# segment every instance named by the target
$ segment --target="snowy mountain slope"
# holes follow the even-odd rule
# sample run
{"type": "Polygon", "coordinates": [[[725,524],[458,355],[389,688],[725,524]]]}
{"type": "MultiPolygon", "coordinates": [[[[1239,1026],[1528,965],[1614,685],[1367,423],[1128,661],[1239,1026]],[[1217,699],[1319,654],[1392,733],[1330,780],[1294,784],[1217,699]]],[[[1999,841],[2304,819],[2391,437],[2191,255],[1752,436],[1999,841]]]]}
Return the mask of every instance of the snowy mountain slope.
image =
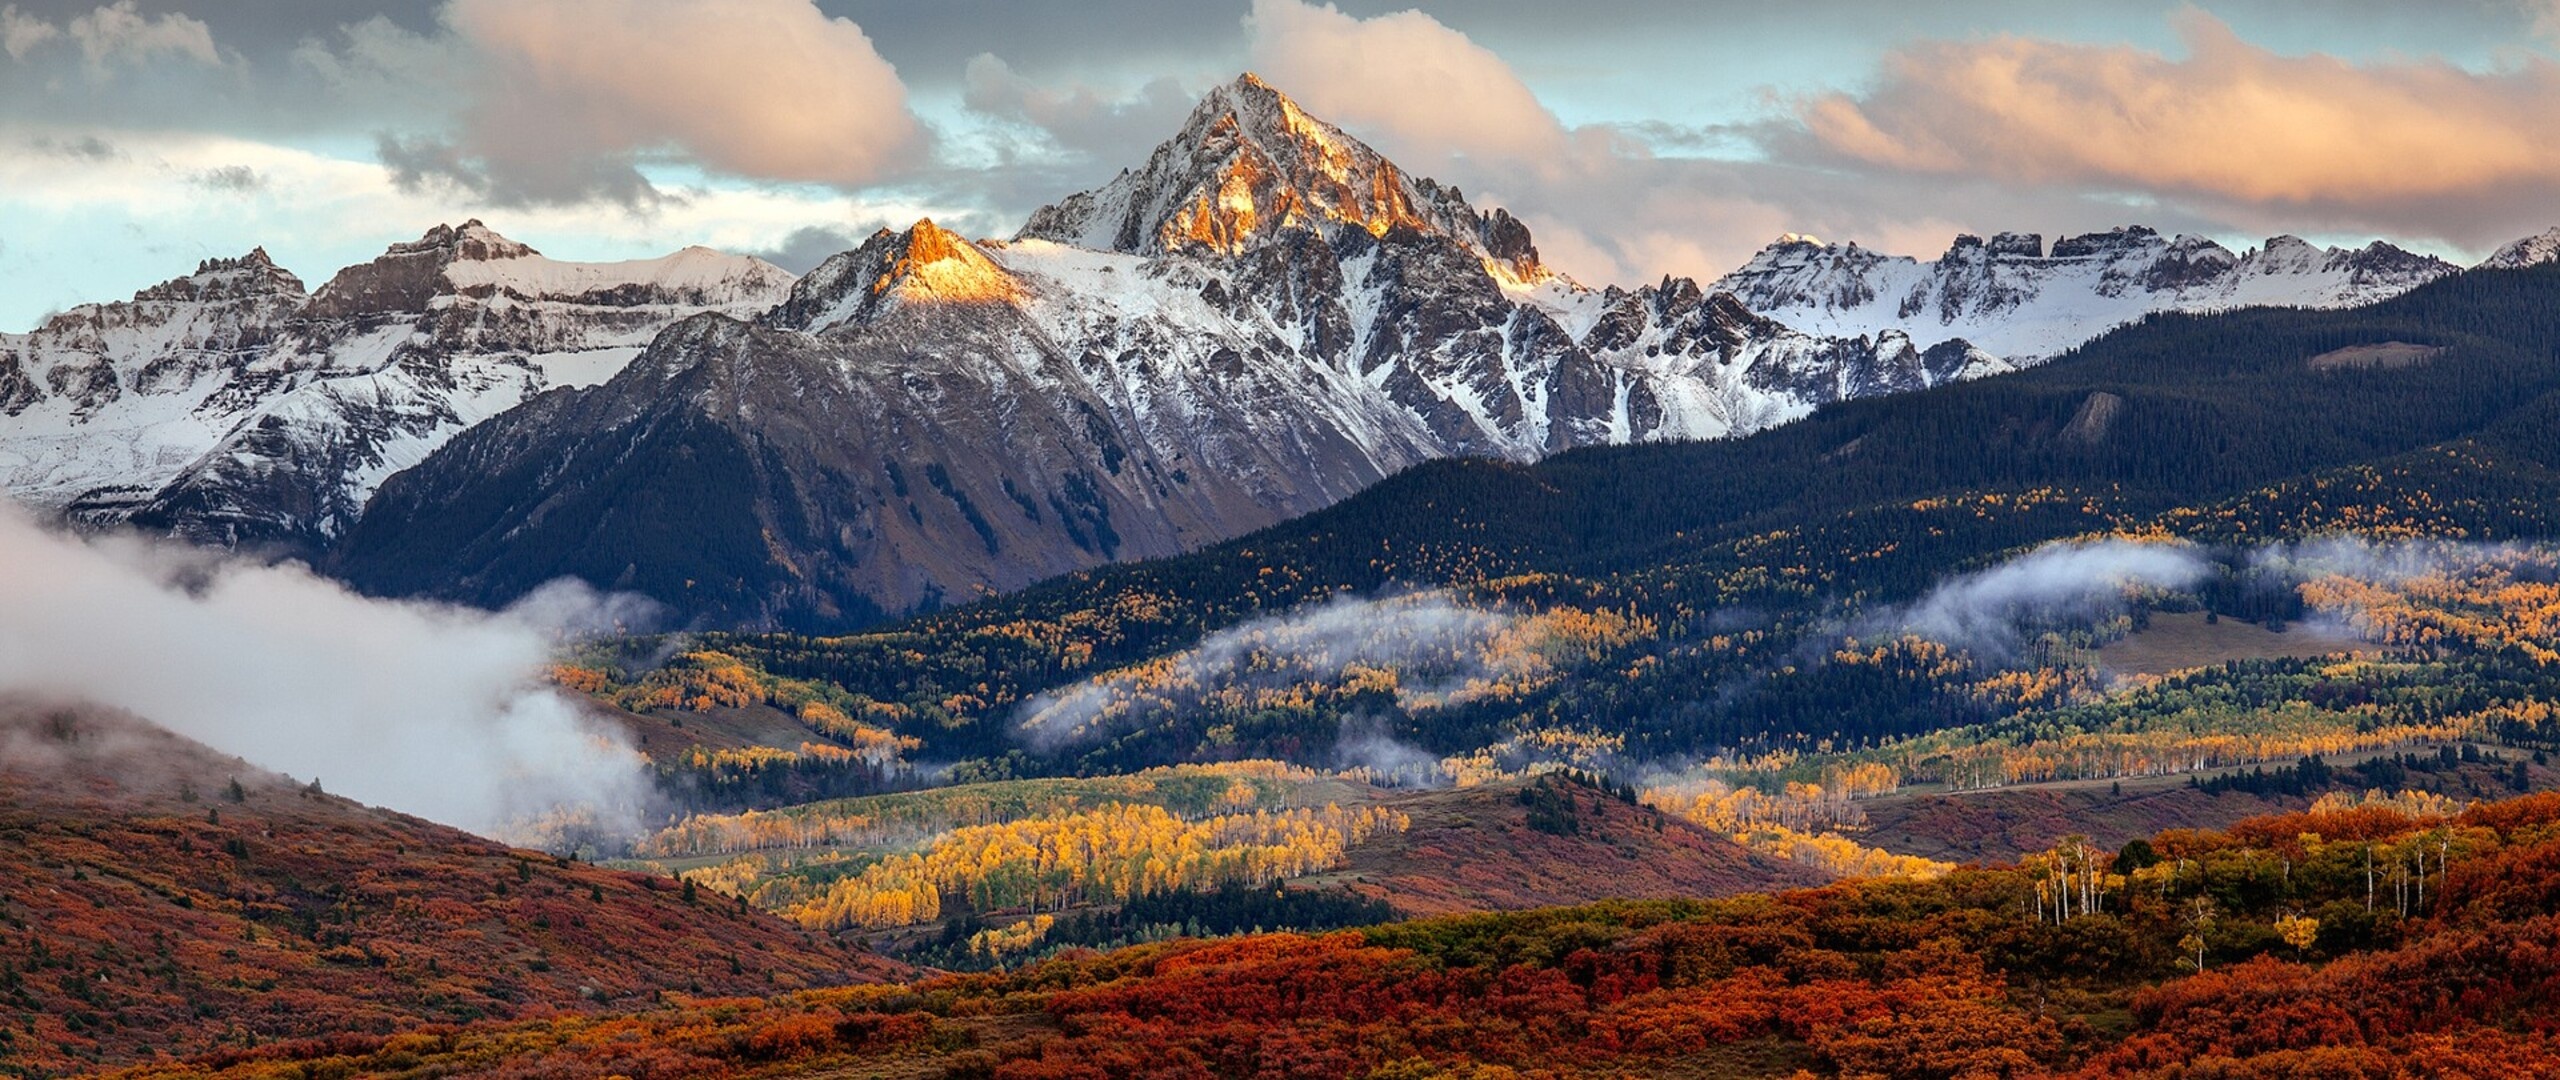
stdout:
{"type": "Polygon", "coordinates": [[[2056,240],[2048,252],[2039,235],[2004,233],[1988,239],[1961,235],[1944,255],[1932,263],[1799,236],[1784,236],[1709,288],[1732,293],[1751,310],[1812,334],[1849,337],[1899,332],[1924,345],[1960,340],[2014,362],[2027,363],[2051,357],[2119,325],[2162,311],[2211,311],[2247,306],[2348,307],[2377,302],[2459,270],[2451,264],[2378,242],[2357,250],[2321,249],[2287,235],[2240,254],[2197,236],[2164,237],[2150,229],[2136,226],[2056,240]]]}
{"type": "Polygon", "coordinates": [[[208,262],[194,275],[143,291],[130,302],[83,306],[0,345],[0,486],[22,501],[94,524],[126,522],[203,541],[316,550],[345,528],[381,479],[420,460],[444,439],[551,386],[592,384],[612,375],[666,325],[703,310],[754,314],[780,299],[792,276],[758,260],[693,248],[659,259],[592,265],[551,260],[472,221],[397,246],[310,293],[263,254],[208,262]]]}
{"type": "Polygon", "coordinates": [[[337,568],[366,589],[499,604],[559,573],[646,592],[719,622],[827,627],[990,592],[1114,559],[1171,554],[1329,505],[1396,471],[1452,453],[1530,460],[1581,444],[1735,435],[1802,415],[1821,403],[2000,370],[1998,361],[1957,344],[1926,352],[1901,335],[1842,340],[1807,337],[1684,280],[1594,293],[1541,268],[1526,230],[1388,162],[1249,77],[1210,95],[1145,169],[1041,211],[1016,240],[971,242],[928,221],[875,236],[813,270],[759,319],[689,319],[603,386],[551,395],[486,423],[387,483],[339,552],[337,568]],[[731,462],[737,482],[715,489],[697,471],[701,461],[731,462]],[[611,545],[586,543],[596,521],[610,521],[611,545]]]}
{"type": "Polygon", "coordinates": [[[2486,269],[2521,269],[2560,261],[2560,226],[2534,236],[2521,239],[2504,246],[2479,265],[2486,269]]]}

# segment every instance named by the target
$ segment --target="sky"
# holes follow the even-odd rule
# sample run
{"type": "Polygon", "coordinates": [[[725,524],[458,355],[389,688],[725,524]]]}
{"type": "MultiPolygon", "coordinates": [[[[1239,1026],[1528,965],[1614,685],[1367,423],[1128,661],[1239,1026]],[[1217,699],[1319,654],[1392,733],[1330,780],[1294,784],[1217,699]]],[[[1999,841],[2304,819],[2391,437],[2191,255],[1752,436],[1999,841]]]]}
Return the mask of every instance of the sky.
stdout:
{"type": "Polygon", "coordinates": [[[0,0],[0,332],[24,331],[70,305],[113,299],[259,245],[311,286],[439,223],[475,218],[556,258],[638,259],[696,243],[759,254],[799,271],[875,229],[929,217],[974,236],[1009,236],[1031,210],[1141,163],[1206,89],[1249,69],[1396,160],[1526,220],[1550,264],[1592,285],[1720,275],[1789,231],[1931,258],[1959,232],[2068,234],[2137,223],[2248,246],[2280,232],[2351,245],[2379,238],[2464,261],[2560,222],[2560,0],[2395,0],[2055,3],[2020,0],[1476,0],[1437,2],[1246,0],[0,0]]]}

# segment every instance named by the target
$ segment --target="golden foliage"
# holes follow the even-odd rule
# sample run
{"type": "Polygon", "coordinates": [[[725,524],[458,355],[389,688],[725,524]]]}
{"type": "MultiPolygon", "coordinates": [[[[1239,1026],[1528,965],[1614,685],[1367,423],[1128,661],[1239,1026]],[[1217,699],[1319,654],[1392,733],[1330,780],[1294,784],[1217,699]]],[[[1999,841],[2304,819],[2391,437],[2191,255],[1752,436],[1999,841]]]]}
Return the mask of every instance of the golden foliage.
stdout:
{"type": "Polygon", "coordinates": [[[1048,914],[1040,914],[1007,926],[982,930],[970,937],[967,944],[972,955],[996,958],[1030,951],[1038,946],[1055,923],[1055,916],[1048,914]]]}
{"type": "Polygon", "coordinates": [[[890,856],[784,912],[811,928],[890,927],[937,919],[945,894],[963,896],[978,911],[1122,901],[1153,892],[1230,883],[1258,884],[1328,868],[1341,860],[1345,849],[1382,830],[1401,832],[1410,825],[1402,813],[1383,808],[1260,811],[1187,822],[1159,807],[1121,804],[1084,812],[954,830],[921,852],[890,856]]]}
{"type": "Polygon", "coordinates": [[[923,743],[914,737],[899,735],[895,731],[856,720],[838,708],[825,702],[811,701],[802,705],[798,714],[801,721],[812,729],[838,741],[854,755],[875,762],[894,761],[909,751],[919,749],[923,743]]]}
{"type": "Polygon", "coordinates": [[[1757,851],[1799,862],[1841,877],[1935,877],[1953,869],[1953,864],[1888,852],[1860,844],[1843,833],[1864,824],[1864,814],[1854,805],[1853,796],[1886,793],[1898,787],[1900,778],[1890,766],[1867,763],[1833,768],[1823,783],[1787,782],[1775,793],[1752,787],[1737,787],[1713,778],[1681,781],[1649,788],[1640,795],[1643,802],[1723,834],[1757,851]]]}
{"type": "Polygon", "coordinates": [[[1116,803],[1152,802],[1182,812],[1237,811],[1288,804],[1322,797],[1298,794],[1321,778],[1314,771],[1275,760],[1244,761],[1163,767],[1118,776],[994,782],[807,804],[770,811],[693,815],[639,842],[636,853],[645,858],[672,859],[762,851],[798,851],[834,847],[903,847],[922,843],[954,827],[993,824],[1091,809],[1116,803]],[[1216,792],[1207,800],[1192,797],[1203,788],[1216,792]]]}

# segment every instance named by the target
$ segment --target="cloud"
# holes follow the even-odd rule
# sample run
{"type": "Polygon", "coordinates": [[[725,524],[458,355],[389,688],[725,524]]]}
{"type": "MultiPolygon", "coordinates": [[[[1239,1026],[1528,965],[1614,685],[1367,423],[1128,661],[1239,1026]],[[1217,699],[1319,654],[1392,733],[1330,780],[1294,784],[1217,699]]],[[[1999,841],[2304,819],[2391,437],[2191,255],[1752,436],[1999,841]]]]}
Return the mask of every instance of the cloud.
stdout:
{"type": "Polygon", "coordinates": [[[2560,143],[2551,138],[2551,117],[2560,110],[2560,65],[2536,56],[2485,74],[2440,61],[2399,59],[2359,64],[2320,54],[2287,57],[2241,40],[2226,24],[2189,8],[2172,18],[2187,54],[2179,59],[2132,46],[2075,44],[2016,37],[1910,44],[1887,55],[1876,85],[1858,94],[1830,93],[1799,102],[1802,142],[1780,135],[1779,147],[1882,173],[1981,177],[2029,187],[2065,187],[2133,192],[2283,216],[2302,225],[2358,226],[2413,232],[2475,247],[2509,237],[2521,204],[2560,202],[2560,143]]]}
{"type": "Polygon", "coordinates": [[[1375,137],[1400,150],[1514,162],[1535,162],[1563,152],[1568,133],[1501,57],[1417,9],[1364,19],[1345,14],[1330,3],[1318,7],[1295,0],[1256,0],[1246,22],[1252,37],[1249,61],[1259,75],[1295,96],[1312,113],[1375,137]]]}
{"type": "MultiPolygon", "coordinates": [[[[1517,620],[1508,614],[1464,606],[1437,592],[1374,600],[1342,598],[1218,631],[1166,661],[1109,673],[1024,703],[1017,713],[1017,732],[1042,753],[1099,740],[1205,710],[1219,697],[1249,690],[1336,683],[1354,668],[1395,670],[1398,701],[1415,703],[1480,680],[1517,672],[1510,665],[1530,662],[1522,655],[1487,659],[1485,646],[1517,620]]],[[[1344,730],[1344,754],[1375,756],[1382,745],[1366,731],[1344,730]]]]}
{"type": "Polygon", "coordinates": [[[62,32],[59,27],[40,18],[23,13],[14,5],[0,7],[0,51],[5,51],[12,60],[24,60],[33,49],[61,36],[62,32]]]}
{"type": "MultiPolygon", "coordinates": [[[[971,122],[954,125],[940,142],[941,156],[930,172],[917,178],[945,202],[978,207],[968,222],[988,233],[1011,233],[1029,209],[1104,182],[1121,169],[1139,165],[1156,144],[1177,130],[1199,96],[1181,79],[1160,75],[1137,83],[1101,85],[1072,78],[1049,83],[1030,79],[995,54],[979,53],[964,64],[959,96],[971,122]]],[[[1207,85],[1216,80],[1202,76],[1195,84],[1207,85]]]]}
{"type": "Polygon", "coordinates": [[[67,35],[79,44],[86,60],[94,69],[103,69],[111,62],[142,64],[164,55],[214,66],[222,63],[208,26],[200,20],[175,12],[147,17],[137,11],[133,0],[121,0],[70,20],[67,35]]]}
{"type": "Polygon", "coordinates": [[[1868,620],[1868,629],[1914,634],[2002,662],[2016,656],[2022,623],[2088,624],[2129,605],[2129,591],[2190,589],[2216,572],[2216,564],[2205,550],[2190,544],[2106,540],[2049,544],[1987,570],[1958,577],[1941,584],[1915,604],[1868,620]]]}
{"type": "Polygon", "coordinates": [[[279,66],[286,86],[305,79],[314,95],[337,104],[344,112],[336,124],[314,118],[321,126],[366,125],[376,127],[451,123],[456,106],[473,99],[482,61],[473,47],[451,33],[415,30],[379,15],[304,38],[283,56],[279,66]]]}
{"type": "Polygon", "coordinates": [[[105,163],[123,159],[126,155],[114,145],[94,136],[59,139],[46,136],[38,136],[29,140],[29,147],[36,151],[65,159],[89,163],[105,163]]]}
{"type": "Polygon", "coordinates": [[[2560,45],[2560,0],[2524,0],[2524,6],[2531,19],[2531,31],[2535,36],[2544,40],[2547,44],[2560,45]]]}
{"type": "Polygon", "coordinates": [[[1386,786],[1417,788],[1441,788],[1452,782],[1449,768],[1441,758],[1393,737],[1388,725],[1375,718],[1345,717],[1339,724],[1333,764],[1339,769],[1364,775],[1370,782],[1386,786]]]}
{"type": "Polygon", "coordinates": [[[0,9],[0,48],[14,61],[23,61],[37,48],[59,40],[77,45],[92,76],[102,76],[115,66],[142,66],[164,57],[188,60],[211,67],[223,63],[207,23],[175,11],[148,17],[137,10],[134,0],[118,0],[58,24],[23,12],[14,5],[0,9]]]}
{"type": "Polygon", "coordinates": [[[994,54],[982,53],[967,61],[963,86],[963,103],[982,115],[1027,125],[1047,135],[1063,149],[1086,159],[1101,158],[1126,165],[1179,127],[1198,97],[1171,76],[1150,79],[1130,94],[1114,94],[1081,82],[1048,87],[1017,74],[1008,63],[994,54]]]}
{"type": "Polygon", "coordinates": [[[641,172],[641,164],[662,160],[694,164],[714,173],[762,181],[856,188],[908,170],[926,144],[926,132],[909,109],[904,84],[857,24],[825,15],[808,0],[452,0],[443,11],[444,35],[419,35],[381,19],[352,27],[338,46],[302,50],[302,64],[350,87],[381,89],[440,82],[463,105],[451,131],[383,133],[378,143],[384,163],[405,186],[447,183],[500,204],[559,204],[598,200],[645,207],[665,197],[641,172]]]}
{"type": "Polygon", "coordinates": [[[121,538],[84,540],[45,531],[11,507],[0,508],[0,660],[0,694],[102,705],[131,712],[227,753],[297,776],[321,779],[332,792],[484,833],[505,835],[537,817],[572,809],[609,818],[635,813],[649,793],[642,760],[616,733],[594,725],[542,678],[557,633],[635,616],[629,605],[574,588],[552,588],[509,615],[364,599],[295,565],[262,566],[121,538]]]}
{"type": "Polygon", "coordinates": [[[237,195],[255,194],[266,187],[266,180],[256,169],[243,165],[228,165],[202,170],[192,175],[190,180],[198,186],[213,191],[237,195]]]}
{"type": "Polygon", "coordinates": [[[745,252],[796,274],[805,274],[833,255],[854,249],[871,230],[857,230],[838,226],[804,226],[794,230],[773,247],[745,252]]]}

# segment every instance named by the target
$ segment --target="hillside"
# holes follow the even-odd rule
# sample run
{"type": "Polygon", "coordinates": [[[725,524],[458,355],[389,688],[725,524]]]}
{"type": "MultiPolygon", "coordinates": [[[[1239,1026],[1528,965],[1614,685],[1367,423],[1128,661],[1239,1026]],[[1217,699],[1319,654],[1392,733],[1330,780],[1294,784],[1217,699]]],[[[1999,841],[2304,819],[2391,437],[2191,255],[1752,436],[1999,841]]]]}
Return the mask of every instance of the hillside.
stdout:
{"type": "Polygon", "coordinates": [[[285,1040],[390,1032],[423,1026],[642,1008],[668,990],[734,995],[884,980],[906,969],[672,882],[508,848],[424,821],[355,804],[119,716],[14,703],[0,709],[0,997],[16,1020],[0,1029],[0,1072],[46,1075],[167,1057],[247,1050],[285,1040]]]}
{"type": "MultiPolygon", "coordinates": [[[[2169,832],[2116,852],[2068,843],[2014,866],[1960,872],[1934,882],[1861,882],[1720,901],[1629,902],[1406,922],[1341,933],[1168,941],[1105,953],[1079,952],[1009,973],[938,978],[904,990],[820,991],[547,1023],[473,1026],[428,1037],[374,1035],[235,1053],[209,1072],[241,1079],[298,1067],[322,1074],[429,1068],[550,1077],[717,1076],[762,1069],[808,1075],[1045,1078],[1268,1076],[1857,1076],[2522,1076],[2560,1054],[2549,1019],[2560,1000],[2547,950],[2560,894],[2560,795],[2546,794],[2461,810],[2333,806],[2206,831],[2169,832]]],[[[185,1065],[140,1076],[207,1075],[185,1065]]]]}
{"type": "Polygon", "coordinates": [[[2310,786],[2286,783],[2294,766],[2277,766],[2273,782],[2253,782],[2250,773],[2269,774],[2263,766],[2202,774],[2217,786],[2209,790],[2190,782],[2197,777],[2152,777],[2123,781],[2073,781],[1958,793],[1908,792],[1861,801],[1860,840],[1886,850],[1958,863],[2000,863],[2050,849],[2067,836],[2080,835],[2107,849],[2173,829],[2221,829],[2250,818],[2304,810],[2324,795],[2380,789],[2430,792],[2465,802],[2518,792],[2515,777],[2523,776],[2523,789],[2547,789],[2559,778],[2546,766],[2525,764],[2520,755],[2503,764],[2472,763],[2390,775],[2357,772],[2351,759],[2334,763],[2335,777],[2310,786]]]}
{"type": "Polygon", "coordinates": [[[1382,834],[1348,850],[1342,867],[1291,882],[1297,887],[1342,887],[1384,900],[1405,916],[1426,916],[1529,909],[1623,899],[1713,898],[1820,884],[1828,876],[1796,863],[1751,852],[1733,841],[1686,821],[1590,787],[1551,780],[1492,784],[1394,796],[1383,802],[1411,818],[1409,830],[1382,834]]]}

